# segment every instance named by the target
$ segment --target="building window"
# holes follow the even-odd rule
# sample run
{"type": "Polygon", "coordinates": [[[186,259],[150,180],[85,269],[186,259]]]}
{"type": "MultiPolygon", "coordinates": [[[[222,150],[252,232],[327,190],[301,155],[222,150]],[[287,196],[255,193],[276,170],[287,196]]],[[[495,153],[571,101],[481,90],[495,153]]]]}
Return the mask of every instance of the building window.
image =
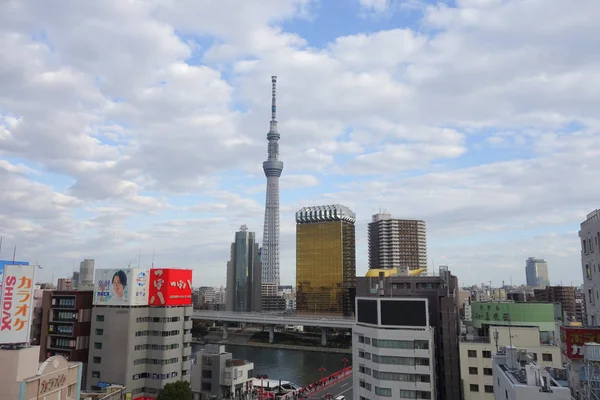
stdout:
{"type": "Polygon", "coordinates": [[[100,378],[100,372],[98,371],[92,371],[92,378],[100,378]]]}
{"type": "Polygon", "coordinates": [[[478,368],[476,367],[469,367],[469,374],[472,375],[477,375],[478,373],[478,368]]]}
{"type": "Polygon", "coordinates": [[[494,392],[493,387],[492,385],[485,385],[484,388],[485,393],[492,393],[494,392]]]}
{"type": "Polygon", "coordinates": [[[479,392],[479,385],[477,384],[470,384],[470,392],[479,392]]]}
{"type": "Polygon", "coordinates": [[[484,351],[486,350],[482,351],[483,355],[483,358],[492,358],[491,351],[484,351]]]}
{"type": "Polygon", "coordinates": [[[94,348],[97,349],[102,349],[103,345],[101,342],[94,342],[94,348]]]}
{"type": "Polygon", "coordinates": [[[99,336],[102,336],[103,334],[103,329],[97,328],[95,330],[95,334],[99,336]]]}
{"type": "Polygon", "coordinates": [[[476,350],[468,350],[468,357],[471,358],[475,358],[477,357],[477,353],[476,350]]]}
{"type": "Polygon", "coordinates": [[[587,279],[592,279],[592,275],[590,265],[588,264],[585,265],[586,275],[587,279]]]}
{"type": "Polygon", "coordinates": [[[547,362],[551,362],[553,361],[552,356],[552,354],[547,353],[543,353],[542,356],[542,360],[547,362]]]}
{"type": "Polygon", "coordinates": [[[212,370],[203,370],[202,373],[202,378],[211,379],[212,377],[212,370]]]}
{"type": "Polygon", "coordinates": [[[483,368],[483,374],[487,376],[492,376],[493,374],[492,368],[483,368]]]}
{"type": "Polygon", "coordinates": [[[98,364],[102,363],[101,362],[101,357],[93,357],[93,363],[98,364]]]}
{"type": "Polygon", "coordinates": [[[104,315],[96,315],[96,322],[104,322],[104,315]]]}
{"type": "Polygon", "coordinates": [[[209,382],[202,382],[202,391],[209,391],[209,393],[212,389],[212,384],[209,382]]]}
{"type": "Polygon", "coordinates": [[[537,362],[537,361],[538,360],[537,353],[534,352],[533,354],[532,352],[533,360],[537,362]]]}
{"type": "Polygon", "coordinates": [[[392,397],[392,389],[390,388],[381,388],[376,386],[375,389],[375,394],[380,396],[383,397],[392,397]]]}
{"type": "Polygon", "coordinates": [[[73,387],[76,385],[69,385],[67,388],[67,398],[72,398],[73,396],[73,387]]]}
{"type": "Polygon", "coordinates": [[[400,398],[413,399],[417,398],[416,397],[417,392],[412,390],[407,390],[401,389],[400,392],[400,398]]]}

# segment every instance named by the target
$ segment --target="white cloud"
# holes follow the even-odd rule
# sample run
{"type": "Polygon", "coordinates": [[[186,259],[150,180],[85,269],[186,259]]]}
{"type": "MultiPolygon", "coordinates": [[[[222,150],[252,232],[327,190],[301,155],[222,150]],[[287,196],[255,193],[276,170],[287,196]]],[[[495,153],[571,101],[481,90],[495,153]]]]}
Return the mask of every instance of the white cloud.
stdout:
{"type": "Polygon", "coordinates": [[[386,10],[389,6],[390,0],[359,0],[360,5],[365,8],[376,12],[382,12],[386,10]]]}
{"type": "MultiPolygon", "coordinates": [[[[285,165],[282,179],[282,276],[286,282],[294,281],[294,212],[303,205],[342,202],[358,211],[358,272],[366,267],[366,223],[380,206],[401,217],[425,218],[428,223],[430,257],[475,280],[481,275],[479,260],[490,258],[499,271],[514,268],[514,281],[522,280],[522,260],[531,255],[548,258],[555,281],[579,275],[576,235],[572,233],[600,195],[593,172],[599,170],[600,122],[597,115],[600,87],[599,29],[593,16],[600,15],[600,2],[588,0],[574,8],[571,1],[541,2],[460,0],[454,8],[442,3],[423,7],[423,19],[405,27],[344,35],[317,47],[310,35],[283,30],[284,22],[299,18],[311,19],[325,4],[312,8],[312,0],[223,1],[213,2],[182,1],[114,2],[41,5],[37,1],[4,2],[0,10],[0,176],[8,189],[0,195],[0,234],[23,249],[21,254],[65,273],[78,258],[95,257],[99,266],[121,265],[155,249],[158,263],[195,267],[198,284],[222,284],[232,235],[244,222],[262,238],[264,183],[261,163],[265,160],[270,100],[270,74],[278,74],[278,116],[281,134],[281,157],[285,165]]],[[[421,2],[360,1],[365,12],[382,13],[418,6],[421,2]]]]}

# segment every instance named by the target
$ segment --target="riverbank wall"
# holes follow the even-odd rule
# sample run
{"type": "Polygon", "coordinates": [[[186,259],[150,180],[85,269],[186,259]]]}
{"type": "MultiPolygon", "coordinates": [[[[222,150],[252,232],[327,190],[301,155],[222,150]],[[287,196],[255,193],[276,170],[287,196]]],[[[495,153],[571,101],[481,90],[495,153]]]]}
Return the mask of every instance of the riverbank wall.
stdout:
{"type": "MultiPolygon", "coordinates": [[[[276,342],[271,344],[272,343],[253,342],[248,340],[244,341],[238,340],[240,338],[224,340],[221,338],[216,337],[212,335],[207,335],[205,339],[207,343],[227,345],[241,346],[261,348],[269,348],[302,351],[321,352],[343,354],[352,354],[352,349],[319,347],[317,346],[304,346],[298,345],[280,344],[276,342]]],[[[193,341],[192,344],[200,344],[200,341],[193,341]]]]}

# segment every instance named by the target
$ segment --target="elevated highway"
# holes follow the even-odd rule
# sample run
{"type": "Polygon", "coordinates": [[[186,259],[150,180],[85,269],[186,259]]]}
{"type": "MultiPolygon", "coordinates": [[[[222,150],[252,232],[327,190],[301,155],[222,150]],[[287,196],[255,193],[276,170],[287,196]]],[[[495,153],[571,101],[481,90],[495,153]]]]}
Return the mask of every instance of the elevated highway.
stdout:
{"type": "Polygon", "coordinates": [[[223,323],[223,338],[227,340],[227,335],[228,323],[243,323],[269,326],[270,336],[270,342],[272,343],[274,339],[274,326],[281,325],[309,326],[322,328],[322,344],[325,345],[326,341],[326,328],[352,329],[355,322],[354,317],[343,317],[300,315],[280,313],[261,313],[243,312],[221,311],[197,310],[192,314],[192,319],[201,320],[214,321],[223,323]]]}

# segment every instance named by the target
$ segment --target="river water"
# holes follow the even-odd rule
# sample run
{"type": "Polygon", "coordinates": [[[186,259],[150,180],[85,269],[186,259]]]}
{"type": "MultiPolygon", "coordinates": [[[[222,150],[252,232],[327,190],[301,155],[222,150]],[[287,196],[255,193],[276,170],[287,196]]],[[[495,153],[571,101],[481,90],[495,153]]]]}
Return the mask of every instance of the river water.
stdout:
{"type": "MultiPolygon", "coordinates": [[[[321,379],[321,372],[318,370],[322,367],[326,369],[325,376],[344,368],[344,357],[346,360],[346,366],[350,366],[352,361],[352,354],[344,354],[289,350],[285,349],[251,347],[226,345],[226,351],[231,352],[234,359],[243,359],[254,363],[254,369],[253,376],[266,374],[271,379],[290,381],[299,385],[303,386],[321,379]]],[[[197,352],[201,347],[198,345],[193,345],[193,353],[197,352]]]]}

